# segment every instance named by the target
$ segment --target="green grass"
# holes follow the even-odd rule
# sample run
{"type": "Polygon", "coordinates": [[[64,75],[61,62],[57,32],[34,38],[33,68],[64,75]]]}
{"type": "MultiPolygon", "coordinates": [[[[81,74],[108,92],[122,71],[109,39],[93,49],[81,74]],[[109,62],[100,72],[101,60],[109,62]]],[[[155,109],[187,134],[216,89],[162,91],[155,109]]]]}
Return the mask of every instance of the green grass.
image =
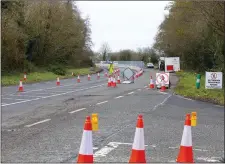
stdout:
{"type": "Polygon", "coordinates": [[[176,94],[182,95],[182,96],[194,99],[210,102],[215,104],[224,105],[224,88],[222,89],[205,89],[205,75],[201,75],[201,82],[200,89],[196,89],[196,84],[195,86],[196,80],[196,74],[192,72],[178,72],[176,73],[179,77],[179,81],[178,84],[174,90],[176,94]]]}
{"type": "MultiPolygon", "coordinates": [[[[74,76],[81,75],[83,75],[92,74],[100,71],[100,68],[96,67],[93,71],[90,71],[90,68],[73,68],[67,69],[66,75],[64,76],[59,76],[51,72],[45,71],[38,72],[34,72],[27,74],[27,79],[25,83],[33,83],[43,81],[54,80],[58,77],[61,79],[72,78],[72,71],[74,74],[74,76]]],[[[23,73],[15,73],[17,74],[6,75],[2,76],[1,79],[1,84],[2,86],[17,85],[19,84],[19,80],[22,79],[23,79],[23,73]]]]}

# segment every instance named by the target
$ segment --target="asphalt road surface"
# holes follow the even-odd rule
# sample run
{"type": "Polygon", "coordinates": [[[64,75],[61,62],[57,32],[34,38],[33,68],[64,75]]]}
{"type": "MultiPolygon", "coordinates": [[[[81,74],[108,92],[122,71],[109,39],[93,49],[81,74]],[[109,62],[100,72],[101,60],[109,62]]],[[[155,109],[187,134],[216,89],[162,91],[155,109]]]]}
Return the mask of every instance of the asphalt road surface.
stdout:
{"type": "MultiPolygon", "coordinates": [[[[195,162],[217,162],[220,158],[224,156],[224,111],[223,107],[184,98],[173,94],[171,90],[167,90],[166,93],[162,93],[157,90],[150,90],[147,86],[149,82],[149,73],[155,78],[155,70],[146,70],[143,76],[139,77],[134,84],[121,84],[114,88],[107,88],[107,80],[101,73],[101,77],[98,81],[95,74],[92,76],[92,80],[88,82],[86,76],[81,78],[81,83],[77,84],[75,79],[71,79],[61,80],[62,87],[55,86],[55,81],[51,82],[46,82],[29,85],[24,85],[26,93],[17,93],[17,86],[13,87],[2,88],[2,148],[2,162],[11,162],[15,163],[24,162],[66,162],[70,163],[76,161],[79,150],[85,117],[94,113],[98,113],[99,121],[99,130],[93,133],[94,155],[95,162],[128,162],[130,156],[136,125],[136,121],[138,114],[142,114],[144,119],[144,125],[146,152],[147,162],[175,162],[181,141],[184,124],[184,120],[186,113],[196,111],[198,115],[198,125],[192,128],[192,135],[194,155],[195,162]]],[[[177,81],[176,76],[171,75],[172,88],[177,81]]]]}

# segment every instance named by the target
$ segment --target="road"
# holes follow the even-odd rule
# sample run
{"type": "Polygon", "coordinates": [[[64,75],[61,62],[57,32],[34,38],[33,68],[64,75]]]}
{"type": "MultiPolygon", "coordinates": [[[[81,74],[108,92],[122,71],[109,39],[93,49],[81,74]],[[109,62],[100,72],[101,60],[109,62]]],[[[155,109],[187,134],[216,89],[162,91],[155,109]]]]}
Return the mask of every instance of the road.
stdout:
{"type": "MultiPolygon", "coordinates": [[[[25,86],[26,92],[20,94],[16,93],[17,87],[11,87],[3,88],[2,95],[3,104],[2,105],[2,162],[11,162],[15,163],[24,162],[66,162],[70,163],[76,161],[79,149],[85,118],[92,113],[98,113],[99,117],[99,131],[93,132],[94,158],[95,162],[128,162],[132,147],[136,123],[137,115],[142,113],[144,120],[144,125],[147,162],[174,162],[177,156],[184,126],[184,117],[187,112],[197,111],[198,117],[198,125],[192,129],[194,156],[195,162],[215,162],[224,156],[224,108],[212,104],[186,99],[180,96],[174,95],[170,89],[165,93],[148,89],[147,85],[149,82],[149,73],[155,78],[155,70],[147,70],[144,74],[136,80],[134,84],[121,84],[116,88],[107,88],[107,80],[101,73],[101,79],[97,80],[94,74],[91,81],[87,81],[87,77],[82,77],[80,84],[77,84],[75,79],[71,79],[61,80],[62,87],[56,87],[55,82],[45,82],[25,86]],[[16,99],[27,99],[25,100],[14,100],[16,99]],[[12,99],[3,99],[5,98],[14,98],[12,99]]],[[[174,75],[172,78],[172,87],[176,85],[177,79],[174,75]]]]}

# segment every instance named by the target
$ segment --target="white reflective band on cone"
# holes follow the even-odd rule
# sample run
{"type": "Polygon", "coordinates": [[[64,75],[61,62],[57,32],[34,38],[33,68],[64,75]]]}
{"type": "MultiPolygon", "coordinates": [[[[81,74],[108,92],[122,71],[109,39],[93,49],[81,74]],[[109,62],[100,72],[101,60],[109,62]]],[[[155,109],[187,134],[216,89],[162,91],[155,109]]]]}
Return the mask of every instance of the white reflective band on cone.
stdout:
{"type": "Polygon", "coordinates": [[[84,130],[83,133],[82,138],[81,145],[80,149],[79,154],[86,155],[93,155],[93,150],[92,135],[92,131],[84,130]]]}
{"type": "Polygon", "coordinates": [[[144,138],[144,129],[142,128],[136,128],[134,141],[132,149],[137,150],[144,150],[145,149],[144,138]]]}
{"type": "Polygon", "coordinates": [[[189,126],[185,125],[184,127],[182,139],[181,144],[181,146],[192,146],[192,139],[191,130],[191,126],[189,126]]]}

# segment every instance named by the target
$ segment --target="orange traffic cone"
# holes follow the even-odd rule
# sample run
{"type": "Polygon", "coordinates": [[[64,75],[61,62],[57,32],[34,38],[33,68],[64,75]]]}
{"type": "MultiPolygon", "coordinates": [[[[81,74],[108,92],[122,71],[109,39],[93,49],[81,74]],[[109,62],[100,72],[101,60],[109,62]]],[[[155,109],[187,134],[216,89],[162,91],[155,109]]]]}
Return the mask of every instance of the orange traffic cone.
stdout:
{"type": "Polygon", "coordinates": [[[120,80],[120,76],[118,74],[117,83],[120,84],[121,83],[120,80]]]}
{"type": "Polygon", "coordinates": [[[25,72],[24,75],[24,81],[26,81],[27,77],[25,72]]]}
{"type": "Polygon", "coordinates": [[[109,76],[108,81],[108,87],[111,87],[111,78],[109,76]]]}
{"type": "Polygon", "coordinates": [[[80,78],[78,74],[77,81],[79,84],[80,82],[80,78]]]}
{"type": "Polygon", "coordinates": [[[107,72],[105,72],[105,77],[108,77],[107,72]]]}
{"type": "Polygon", "coordinates": [[[57,79],[56,85],[59,86],[60,85],[60,81],[58,76],[57,79]]]}
{"type": "Polygon", "coordinates": [[[191,163],[195,162],[193,161],[193,157],[192,140],[191,123],[190,114],[187,114],[186,117],[184,127],[182,138],[181,144],[178,156],[176,161],[179,163],[191,163]]]}
{"type": "Polygon", "coordinates": [[[110,79],[111,83],[111,86],[113,86],[113,77],[111,75],[110,79]]]}
{"type": "Polygon", "coordinates": [[[91,120],[90,116],[87,116],[86,119],[83,132],[80,148],[78,157],[77,162],[78,163],[93,163],[94,159],[93,158],[93,150],[92,127],[91,120]]]}
{"type": "Polygon", "coordinates": [[[91,78],[89,74],[88,75],[88,80],[89,82],[91,78]]]}
{"type": "Polygon", "coordinates": [[[150,80],[150,84],[149,86],[152,90],[154,87],[154,85],[153,80],[151,75],[150,80]]]}
{"type": "Polygon", "coordinates": [[[166,91],[166,89],[164,80],[163,78],[161,87],[160,91],[162,92],[166,91]]]}
{"type": "Polygon", "coordinates": [[[18,91],[21,92],[25,91],[24,90],[22,82],[22,80],[20,80],[19,85],[18,91]]]}
{"type": "Polygon", "coordinates": [[[100,74],[98,72],[97,77],[98,80],[100,78],[100,74]]]}
{"type": "Polygon", "coordinates": [[[134,140],[132,148],[132,152],[130,158],[129,163],[146,163],[145,151],[144,136],[144,125],[142,115],[139,115],[137,121],[136,129],[135,134],[134,140]]]}

